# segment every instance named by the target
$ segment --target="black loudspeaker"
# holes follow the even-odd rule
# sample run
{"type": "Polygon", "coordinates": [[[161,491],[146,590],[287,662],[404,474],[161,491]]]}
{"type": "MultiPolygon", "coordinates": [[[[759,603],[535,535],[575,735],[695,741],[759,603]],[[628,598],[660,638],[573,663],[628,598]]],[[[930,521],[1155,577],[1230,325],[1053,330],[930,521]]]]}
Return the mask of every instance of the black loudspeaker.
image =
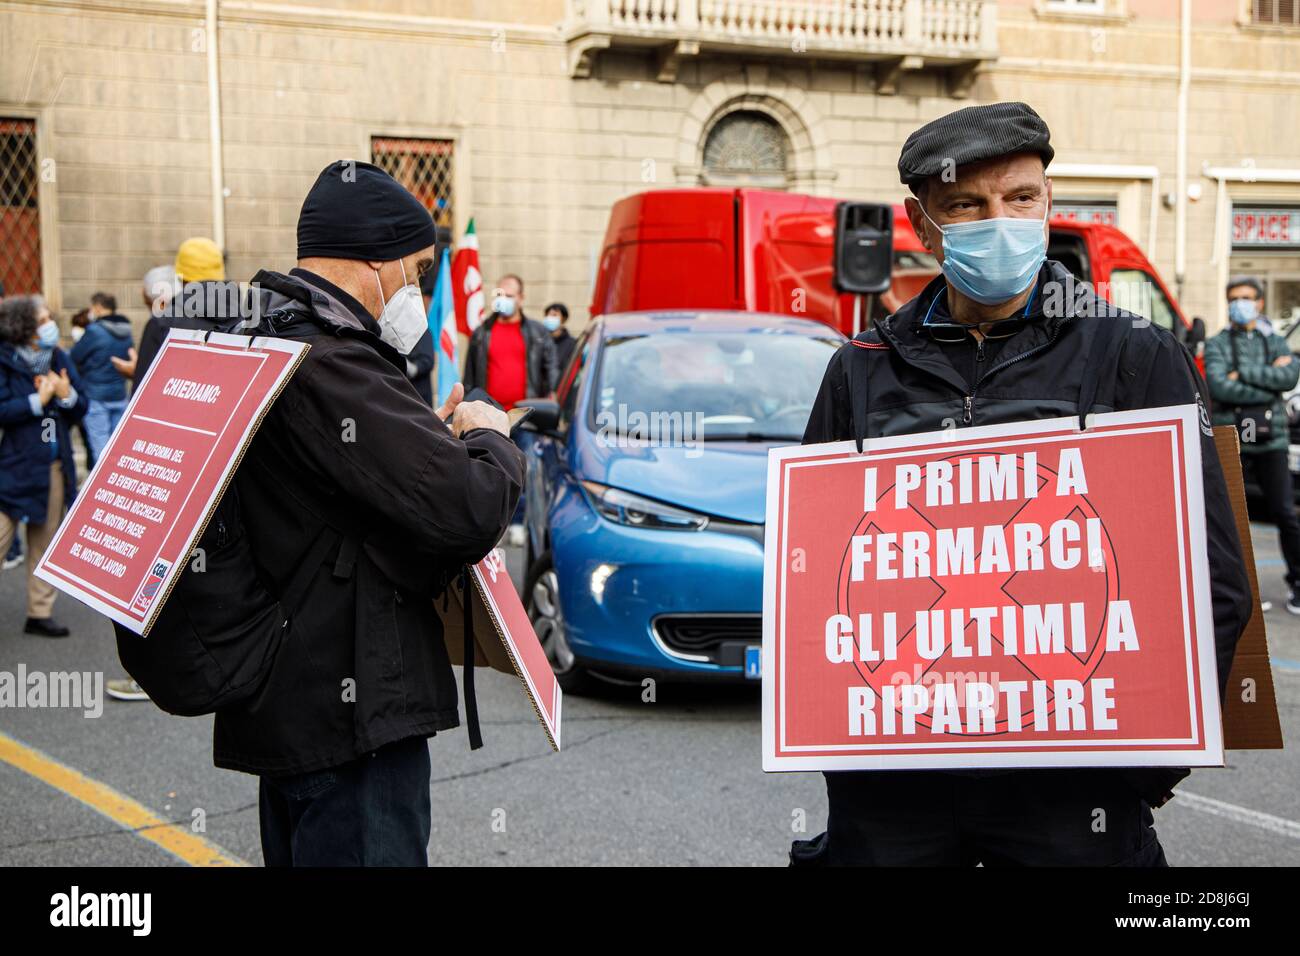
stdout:
{"type": "Polygon", "coordinates": [[[893,216],[892,206],[885,204],[842,202],[836,206],[833,286],[837,291],[864,294],[878,294],[888,289],[891,281],[893,216]]]}

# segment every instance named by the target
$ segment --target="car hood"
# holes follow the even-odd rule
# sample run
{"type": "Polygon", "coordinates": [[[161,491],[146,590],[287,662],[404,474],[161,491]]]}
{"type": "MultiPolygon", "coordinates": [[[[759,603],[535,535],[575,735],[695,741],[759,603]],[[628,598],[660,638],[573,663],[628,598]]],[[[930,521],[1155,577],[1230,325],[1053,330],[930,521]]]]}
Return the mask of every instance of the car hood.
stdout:
{"type": "Polygon", "coordinates": [[[624,490],[711,515],[742,522],[761,523],[765,520],[765,496],[768,449],[779,443],[708,441],[685,447],[604,447],[600,441],[590,441],[581,469],[582,477],[624,490]]]}

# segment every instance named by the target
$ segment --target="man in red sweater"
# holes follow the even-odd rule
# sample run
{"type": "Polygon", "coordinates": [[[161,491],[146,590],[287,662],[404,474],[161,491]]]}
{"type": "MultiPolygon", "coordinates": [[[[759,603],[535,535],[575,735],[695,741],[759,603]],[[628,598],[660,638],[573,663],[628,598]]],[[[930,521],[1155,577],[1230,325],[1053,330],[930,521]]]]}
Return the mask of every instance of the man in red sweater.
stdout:
{"type": "MultiPolygon", "coordinates": [[[[498,282],[492,296],[492,313],[472,334],[468,348],[464,377],[466,392],[480,386],[507,411],[526,397],[553,398],[559,375],[554,340],[543,324],[523,314],[524,287],[518,275],[506,274],[498,282]]],[[[525,497],[521,496],[509,532],[508,543],[522,546],[525,537],[522,522],[524,517],[525,497]]],[[[518,428],[511,436],[520,450],[527,454],[533,434],[518,428]]]]}
{"type": "Polygon", "coordinates": [[[466,391],[482,386],[503,408],[509,409],[526,397],[550,397],[555,390],[558,374],[553,340],[542,324],[525,316],[523,312],[524,291],[522,279],[510,273],[499,280],[492,296],[492,313],[473,333],[469,345],[465,370],[466,391]]]}

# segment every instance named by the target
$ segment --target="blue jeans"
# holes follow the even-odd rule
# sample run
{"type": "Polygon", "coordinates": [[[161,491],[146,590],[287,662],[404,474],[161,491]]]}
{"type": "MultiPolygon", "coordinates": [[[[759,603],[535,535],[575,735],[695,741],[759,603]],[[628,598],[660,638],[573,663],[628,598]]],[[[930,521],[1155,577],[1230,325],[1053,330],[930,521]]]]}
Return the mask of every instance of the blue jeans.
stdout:
{"type": "Polygon", "coordinates": [[[83,424],[91,460],[98,460],[100,454],[120,420],[128,403],[126,399],[114,401],[90,400],[83,424]]]}
{"type": "Polygon", "coordinates": [[[286,776],[261,776],[259,792],[259,811],[264,862],[268,866],[426,866],[431,824],[430,776],[431,768],[427,739],[419,737],[395,742],[340,767],[286,776]]]}

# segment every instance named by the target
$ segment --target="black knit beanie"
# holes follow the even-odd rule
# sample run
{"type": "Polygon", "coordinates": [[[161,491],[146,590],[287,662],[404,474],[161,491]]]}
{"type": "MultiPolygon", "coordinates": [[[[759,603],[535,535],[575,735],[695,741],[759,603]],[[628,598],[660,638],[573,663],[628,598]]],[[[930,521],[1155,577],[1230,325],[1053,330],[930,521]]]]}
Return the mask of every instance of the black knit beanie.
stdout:
{"type": "Polygon", "coordinates": [[[297,226],[297,258],[319,257],[382,261],[393,261],[436,243],[436,231],[430,212],[409,192],[386,172],[372,164],[349,160],[341,160],[330,164],[320,174],[304,200],[297,226]]]}

